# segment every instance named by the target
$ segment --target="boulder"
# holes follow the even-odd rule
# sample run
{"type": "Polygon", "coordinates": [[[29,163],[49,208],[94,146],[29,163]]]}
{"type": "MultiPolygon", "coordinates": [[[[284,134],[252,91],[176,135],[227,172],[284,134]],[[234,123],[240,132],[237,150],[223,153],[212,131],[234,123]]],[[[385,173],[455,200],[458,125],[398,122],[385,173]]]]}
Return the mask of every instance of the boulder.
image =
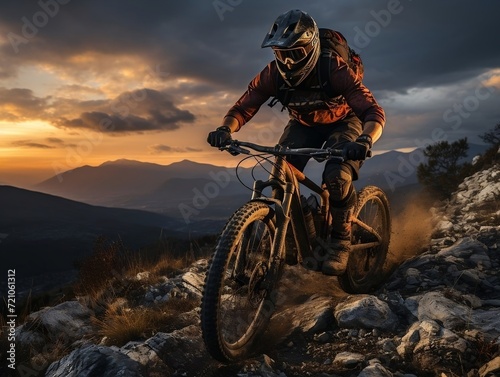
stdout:
{"type": "Polygon", "coordinates": [[[339,327],[350,328],[354,328],[377,329],[389,331],[394,330],[398,324],[398,317],[392,312],[387,303],[379,299],[375,296],[369,295],[359,295],[355,296],[348,296],[347,299],[337,305],[334,314],[339,327]]]}
{"type": "Polygon", "coordinates": [[[440,326],[438,323],[432,320],[422,320],[414,323],[402,339],[400,345],[396,348],[400,356],[412,361],[419,369],[425,372],[454,370],[459,374],[464,366],[464,362],[471,359],[470,354],[465,351],[470,351],[468,342],[450,330],[440,326]]]}
{"type": "Polygon", "coordinates": [[[54,307],[48,307],[36,312],[30,314],[25,323],[16,329],[16,339],[21,346],[25,346],[40,351],[45,344],[56,341],[67,346],[71,345],[76,346],[80,345],[84,342],[82,339],[94,330],[91,324],[90,319],[92,311],[86,307],[82,306],[78,301],[66,301],[54,307]]]}
{"type": "Polygon", "coordinates": [[[89,345],[77,349],[68,355],[50,365],[46,372],[45,377],[142,377],[140,364],[118,351],[105,346],[89,345]]]}

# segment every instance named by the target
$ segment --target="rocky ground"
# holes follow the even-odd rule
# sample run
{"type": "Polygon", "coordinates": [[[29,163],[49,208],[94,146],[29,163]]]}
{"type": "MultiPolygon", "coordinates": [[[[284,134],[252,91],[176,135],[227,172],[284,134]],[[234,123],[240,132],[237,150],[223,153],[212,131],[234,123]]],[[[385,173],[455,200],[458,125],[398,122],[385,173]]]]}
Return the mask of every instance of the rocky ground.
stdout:
{"type": "MultiPolygon", "coordinates": [[[[18,364],[18,374],[36,376],[38,370],[47,377],[140,376],[250,376],[282,377],[303,376],[357,376],[361,377],[392,376],[399,377],[424,376],[500,376],[500,204],[500,169],[497,165],[467,178],[449,202],[431,210],[434,231],[431,242],[425,251],[399,265],[375,293],[360,295],[348,295],[341,291],[334,279],[296,267],[286,269],[280,290],[287,297],[272,320],[267,333],[256,357],[234,365],[224,365],[214,362],[205,351],[199,328],[199,308],[183,314],[175,331],[159,332],[147,339],[130,342],[121,347],[107,346],[104,339],[96,340],[92,319],[93,314],[85,300],[71,301],[32,314],[26,323],[17,329],[18,346],[32,349],[29,357],[18,364]],[[62,359],[49,363],[49,355],[62,346],[68,351],[62,359]]],[[[200,300],[204,274],[207,267],[207,260],[201,260],[179,275],[142,287],[140,305],[149,306],[173,299],[200,300]]],[[[144,279],[145,274],[133,278],[138,282],[144,279]]]]}

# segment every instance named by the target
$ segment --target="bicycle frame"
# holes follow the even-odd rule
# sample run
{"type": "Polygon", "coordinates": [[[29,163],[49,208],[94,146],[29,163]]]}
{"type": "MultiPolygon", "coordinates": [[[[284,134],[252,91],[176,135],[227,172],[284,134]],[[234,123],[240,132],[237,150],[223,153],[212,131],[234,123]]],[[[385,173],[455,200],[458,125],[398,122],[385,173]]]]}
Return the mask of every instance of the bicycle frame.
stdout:
{"type": "MultiPolygon", "coordinates": [[[[295,264],[300,260],[311,260],[315,258],[313,247],[310,240],[305,219],[303,213],[299,186],[299,182],[320,196],[320,203],[321,229],[317,230],[320,238],[324,239],[328,233],[328,227],[331,222],[331,215],[329,209],[329,194],[327,190],[322,188],[308,178],[303,173],[287,162],[283,156],[277,156],[269,177],[266,181],[258,180],[254,182],[252,200],[274,205],[276,220],[276,229],[275,238],[273,242],[271,255],[285,260],[290,264],[295,264]],[[291,222],[293,236],[298,253],[296,254],[284,247],[288,228],[291,222]],[[273,198],[263,197],[262,192],[266,187],[271,187],[273,191],[273,198]]],[[[312,269],[317,269],[317,264],[313,263],[312,269]]]]}
{"type": "MultiPolygon", "coordinates": [[[[263,159],[269,161],[268,155],[276,156],[268,180],[255,180],[251,200],[240,207],[230,219],[222,231],[207,273],[202,299],[200,316],[203,338],[210,354],[216,359],[224,362],[242,359],[252,354],[255,342],[263,333],[278,303],[277,285],[285,264],[301,263],[303,267],[318,271],[332,252],[329,245],[332,219],[330,212],[328,191],[317,185],[286,161],[284,156],[297,155],[308,156],[320,160],[343,159],[343,150],[333,149],[270,147],[235,140],[220,148],[235,154],[253,154],[242,147],[248,147],[258,152],[263,159]],[[314,228],[301,196],[299,182],[320,196],[321,205],[317,220],[314,228]],[[266,189],[272,189],[272,194],[267,196],[262,193],[266,189]],[[293,235],[293,248],[286,240],[293,235]]],[[[358,253],[350,253],[345,271],[336,277],[340,286],[347,293],[367,293],[377,285],[383,276],[384,265],[390,240],[390,221],[389,204],[385,195],[377,186],[367,186],[360,191],[354,213],[356,217],[350,220],[356,227],[351,238],[352,248],[358,253]]]]}
{"type": "MultiPolygon", "coordinates": [[[[269,177],[266,181],[258,180],[254,182],[252,201],[260,201],[274,206],[276,217],[276,231],[275,238],[272,248],[272,255],[286,260],[290,264],[296,264],[299,258],[309,263],[303,263],[304,267],[314,270],[318,269],[318,262],[322,256],[318,254],[322,249],[326,250],[328,246],[325,242],[328,238],[332,218],[329,208],[329,194],[327,190],[319,186],[292,165],[287,162],[284,156],[297,153],[310,153],[309,156],[324,156],[324,151],[330,156],[337,157],[342,156],[342,150],[335,150],[308,148],[280,151],[278,146],[273,149],[246,142],[234,141],[231,145],[234,152],[249,154],[248,150],[241,148],[246,146],[265,153],[274,154],[276,159],[269,177]],[[306,222],[303,214],[300,196],[299,182],[320,196],[320,208],[321,226],[319,230],[319,236],[312,243],[309,237],[306,222]],[[291,221],[293,236],[298,252],[295,256],[290,250],[284,250],[284,245],[288,228],[291,221]],[[264,197],[261,191],[270,186],[273,190],[272,198],[264,197]]],[[[352,218],[351,221],[373,235],[378,241],[350,245],[351,251],[367,249],[378,246],[382,243],[382,238],[375,229],[357,218],[352,218]]],[[[370,151],[367,156],[371,156],[370,151]]]]}

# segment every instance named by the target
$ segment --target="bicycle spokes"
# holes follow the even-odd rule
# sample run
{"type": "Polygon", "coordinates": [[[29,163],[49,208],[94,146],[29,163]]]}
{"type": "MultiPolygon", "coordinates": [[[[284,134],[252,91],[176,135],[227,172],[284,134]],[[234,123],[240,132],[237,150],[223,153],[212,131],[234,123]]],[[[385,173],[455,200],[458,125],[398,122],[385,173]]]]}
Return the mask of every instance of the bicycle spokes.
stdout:
{"type": "MultiPolygon", "coordinates": [[[[381,241],[381,233],[383,232],[384,220],[380,201],[376,198],[372,198],[364,204],[354,222],[353,232],[354,244],[358,244],[377,243],[381,241]]],[[[371,246],[377,246],[376,244],[371,246]]]]}
{"type": "Polygon", "coordinates": [[[380,202],[377,198],[372,198],[362,207],[357,217],[353,231],[353,244],[358,244],[361,249],[353,254],[353,256],[358,259],[357,267],[362,267],[363,271],[367,272],[374,263],[375,263],[376,249],[380,244],[380,235],[383,230],[383,217],[380,202]]]}
{"type": "Polygon", "coordinates": [[[341,285],[346,291],[354,293],[359,292],[365,292],[376,285],[383,275],[383,266],[387,253],[390,235],[390,219],[388,203],[387,199],[381,190],[372,186],[368,186],[359,194],[358,204],[353,222],[352,231],[352,245],[346,274],[339,278],[341,285]]]}
{"type": "Polygon", "coordinates": [[[264,282],[268,272],[269,257],[272,244],[272,235],[265,222],[257,221],[250,224],[244,231],[241,239],[229,259],[224,280],[222,283],[223,291],[221,302],[220,320],[222,329],[227,329],[222,334],[224,340],[230,344],[245,340],[246,334],[256,317],[256,313],[262,305],[267,293],[264,282]]]}

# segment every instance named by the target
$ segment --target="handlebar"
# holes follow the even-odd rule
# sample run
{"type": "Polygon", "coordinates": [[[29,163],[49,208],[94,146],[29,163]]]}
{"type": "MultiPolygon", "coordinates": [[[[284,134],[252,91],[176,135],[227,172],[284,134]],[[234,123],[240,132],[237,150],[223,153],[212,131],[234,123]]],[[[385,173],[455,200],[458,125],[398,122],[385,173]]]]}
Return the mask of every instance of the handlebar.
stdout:
{"type": "MultiPolygon", "coordinates": [[[[290,156],[294,155],[307,156],[320,160],[325,160],[333,158],[338,158],[343,159],[344,154],[342,149],[326,148],[290,148],[279,145],[272,147],[259,145],[254,143],[235,140],[231,140],[226,146],[220,147],[220,150],[226,150],[230,153],[235,154],[252,154],[249,150],[241,147],[246,147],[255,150],[255,151],[270,154],[277,156],[290,156]]],[[[371,150],[369,150],[366,157],[371,157],[371,150]]]]}

